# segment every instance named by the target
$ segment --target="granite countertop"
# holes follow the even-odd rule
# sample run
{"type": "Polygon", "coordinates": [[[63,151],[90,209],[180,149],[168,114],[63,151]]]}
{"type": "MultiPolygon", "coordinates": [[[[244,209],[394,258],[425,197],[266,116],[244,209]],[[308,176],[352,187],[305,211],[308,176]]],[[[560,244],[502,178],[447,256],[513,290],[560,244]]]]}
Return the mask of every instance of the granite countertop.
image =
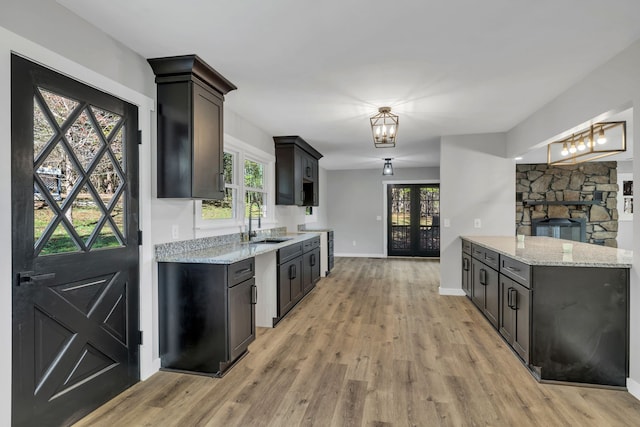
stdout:
{"type": "Polygon", "coordinates": [[[530,265],[565,266],[588,267],[627,268],[632,267],[633,255],[632,251],[607,247],[591,244],[547,237],[525,236],[524,241],[518,242],[516,236],[461,236],[466,240],[530,265]],[[571,252],[563,252],[563,244],[572,244],[571,252]]]}
{"type": "Polygon", "coordinates": [[[318,233],[308,232],[303,233],[295,233],[277,236],[279,238],[286,238],[286,241],[279,243],[266,243],[258,241],[252,242],[236,242],[205,248],[201,248],[190,250],[186,244],[186,251],[175,253],[156,253],[156,262],[192,263],[213,264],[230,264],[275,250],[310,239],[319,235],[318,233]]]}

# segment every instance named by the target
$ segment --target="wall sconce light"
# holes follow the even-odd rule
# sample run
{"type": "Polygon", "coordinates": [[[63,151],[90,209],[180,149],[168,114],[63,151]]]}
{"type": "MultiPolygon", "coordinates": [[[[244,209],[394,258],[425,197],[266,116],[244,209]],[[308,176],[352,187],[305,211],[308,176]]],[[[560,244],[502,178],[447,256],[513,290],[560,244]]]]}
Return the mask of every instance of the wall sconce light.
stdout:
{"type": "Polygon", "coordinates": [[[571,165],[594,160],[626,151],[626,121],[619,121],[617,122],[602,122],[593,124],[586,129],[576,133],[562,140],[553,142],[548,145],[547,156],[548,164],[553,165],[571,165]]]}
{"type": "Polygon", "coordinates": [[[399,124],[399,116],[391,113],[391,107],[379,107],[379,113],[370,118],[375,148],[395,147],[399,124]]]}
{"type": "Polygon", "coordinates": [[[393,159],[389,158],[385,158],[385,163],[384,163],[382,175],[385,176],[393,175],[393,167],[391,161],[393,159]]]}

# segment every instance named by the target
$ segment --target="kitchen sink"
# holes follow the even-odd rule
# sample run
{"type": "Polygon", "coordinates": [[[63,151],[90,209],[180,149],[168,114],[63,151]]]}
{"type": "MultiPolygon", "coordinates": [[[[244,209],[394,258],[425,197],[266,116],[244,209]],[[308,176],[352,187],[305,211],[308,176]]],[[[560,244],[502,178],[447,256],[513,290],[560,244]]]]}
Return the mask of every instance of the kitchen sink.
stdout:
{"type": "Polygon", "coordinates": [[[275,244],[282,243],[288,241],[292,239],[291,237],[273,237],[271,238],[266,238],[262,240],[255,241],[249,242],[252,244],[275,244]]]}

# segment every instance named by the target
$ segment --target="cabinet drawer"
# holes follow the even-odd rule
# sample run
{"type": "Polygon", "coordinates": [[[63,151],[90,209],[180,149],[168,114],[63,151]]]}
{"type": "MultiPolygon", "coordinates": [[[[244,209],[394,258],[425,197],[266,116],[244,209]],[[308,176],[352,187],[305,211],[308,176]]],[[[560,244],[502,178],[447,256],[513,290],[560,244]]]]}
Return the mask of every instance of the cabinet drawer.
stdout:
{"type": "Polygon", "coordinates": [[[320,240],[319,236],[314,238],[303,241],[303,252],[308,252],[316,248],[320,248],[320,240]]]}
{"type": "Polygon", "coordinates": [[[253,277],[255,273],[255,265],[254,258],[251,258],[232,264],[228,266],[228,287],[231,287],[235,285],[253,277]]]}
{"type": "Polygon", "coordinates": [[[485,264],[498,270],[500,265],[500,257],[498,253],[478,245],[472,244],[472,256],[485,264]]]}
{"type": "Polygon", "coordinates": [[[529,288],[530,288],[530,266],[526,264],[507,257],[502,256],[500,264],[500,272],[506,276],[512,279],[529,288]]]}
{"type": "Polygon", "coordinates": [[[470,242],[466,240],[462,240],[462,250],[464,253],[471,254],[471,242],[470,242]]]}
{"type": "Polygon", "coordinates": [[[301,241],[300,243],[292,244],[288,246],[282,248],[278,250],[278,264],[282,264],[298,256],[302,255],[303,251],[303,245],[301,241]]]}

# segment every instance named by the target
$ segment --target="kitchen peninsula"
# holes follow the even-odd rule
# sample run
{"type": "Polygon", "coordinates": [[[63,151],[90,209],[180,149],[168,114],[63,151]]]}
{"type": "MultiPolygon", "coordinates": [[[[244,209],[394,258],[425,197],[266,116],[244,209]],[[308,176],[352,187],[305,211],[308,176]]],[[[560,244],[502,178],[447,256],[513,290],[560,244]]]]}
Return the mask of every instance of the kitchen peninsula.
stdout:
{"type": "Polygon", "coordinates": [[[625,387],[629,368],[629,272],[632,261],[632,252],[595,245],[545,237],[463,236],[462,241],[462,285],[466,294],[510,345],[537,379],[543,382],[564,382],[616,387],[625,387]]]}

